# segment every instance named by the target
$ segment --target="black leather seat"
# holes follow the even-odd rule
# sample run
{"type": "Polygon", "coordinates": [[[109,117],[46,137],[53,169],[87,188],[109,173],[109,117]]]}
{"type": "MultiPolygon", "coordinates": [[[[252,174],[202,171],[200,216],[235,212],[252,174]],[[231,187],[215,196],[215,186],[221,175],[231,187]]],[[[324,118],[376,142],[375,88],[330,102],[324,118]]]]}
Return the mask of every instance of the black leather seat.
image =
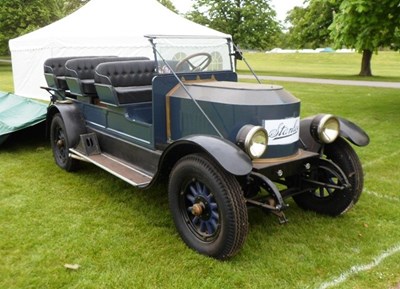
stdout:
{"type": "Polygon", "coordinates": [[[92,95],[96,94],[96,90],[94,85],[95,69],[99,64],[107,62],[111,62],[133,60],[140,60],[149,59],[146,57],[114,57],[110,56],[108,57],[84,58],[72,59],[67,61],[65,65],[66,69],[67,81],[68,86],[72,93],[79,95],[92,95]]]}
{"type": "Polygon", "coordinates": [[[155,75],[156,66],[154,61],[150,60],[136,60],[134,61],[111,62],[99,64],[96,69],[95,79],[96,87],[100,100],[104,102],[119,105],[138,103],[149,102],[152,100],[152,80],[155,75]]]}
{"type": "MultiPolygon", "coordinates": [[[[49,87],[57,89],[67,90],[68,86],[65,79],[66,73],[65,66],[66,62],[72,59],[81,58],[77,56],[69,56],[67,57],[59,57],[51,58],[47,59],[44,63],[44,71],[47,84],[49,87]]],[[[83,56],[86,58],[93,57],[91,56],[83,56]]]]}
{"type": "Polygon", "coordinates": [[[67,82],[68,86],[72,93],[80,95],[91,94],[95,94],[96,92],[94,86],[94,70],[97,65],[105,61],[115,59],[115,57],[97,57],[95,58],[88,58],[72,59],[67,61],[65,65],[66,69],[67,82]]]}

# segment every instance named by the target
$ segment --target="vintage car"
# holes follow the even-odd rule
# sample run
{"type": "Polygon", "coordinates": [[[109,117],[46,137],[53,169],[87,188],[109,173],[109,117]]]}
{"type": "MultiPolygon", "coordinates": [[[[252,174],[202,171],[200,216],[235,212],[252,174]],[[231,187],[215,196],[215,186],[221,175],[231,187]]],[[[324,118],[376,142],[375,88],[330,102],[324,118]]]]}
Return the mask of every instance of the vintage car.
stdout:
{"type": "Polygon", "coordinates": [[[248,207],[258,207],[277,216],[280,223],[287,222],[284,211],[288,206],[284,199],[292,198],[301,208],[336,217],[346,212],[359,200],[363,187],[363,171],[358,157],[351,145],[364,146],[369,143],[369,137],[360,127],[348,120],[335,115],[320,113],[300,120],[300,100],[279,86],[238,81],[235,64],[242,55],[229,39],[216,37],[166,37],[147,35],[152,50],[152,57],[133,57],[99,56],[51,58],[45,61],[44,70],[48,86],[44,87],[51,95],[51,103],[48,108],[47,118],[50,139],[56,165],[67,171],[75,170],[81,160],[92,163],[138,188],[147,188],[158,182],[166,182],[170,211],[178,232],[187,246],[203,254],[218,259],[226,259],[236,254],[244,244],[248,231],[248,207]]]}

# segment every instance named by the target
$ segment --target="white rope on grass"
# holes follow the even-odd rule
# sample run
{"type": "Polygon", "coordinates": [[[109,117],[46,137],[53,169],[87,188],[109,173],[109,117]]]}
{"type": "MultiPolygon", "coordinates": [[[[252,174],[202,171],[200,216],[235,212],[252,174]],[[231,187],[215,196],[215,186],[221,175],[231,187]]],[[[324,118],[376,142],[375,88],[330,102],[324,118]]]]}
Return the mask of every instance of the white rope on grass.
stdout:
{"type": "Polygon", "coordinates": [[[396,151],[391,153],[392,154],[382,156],[382,157],[375,159],[364,164],[363,165],[364,168],[368,167],[377,163],[384,161],[384,160],[393,158],[399,154],[400,154],[400,150],[396,151]]]}
{"type": "Polygon", "coordinates": [[[365,189],[364,188],[363,192],[369,195],[375,196],[375,197],[388,200],[391,201],[395,201],[400,202],[400,197],[395,196],[391,196],[383,194],[382,194],[372,191],[365,189]]]}
{"type": "Polygon", "coordinates": [[[400,253],[400,244],[398,244],[374,258],[372,262],[368,264],[362,265],[353,266],[347,271],[343,273],[338,277],[332,280],[333,281],[326,282],[317,287],[319,289],[326,289],[331,287],[336,286],[344,282],[350,277],[364,271],[367,271],[377,266],[385,259],[394,255],[398,253],[400,253]]]}

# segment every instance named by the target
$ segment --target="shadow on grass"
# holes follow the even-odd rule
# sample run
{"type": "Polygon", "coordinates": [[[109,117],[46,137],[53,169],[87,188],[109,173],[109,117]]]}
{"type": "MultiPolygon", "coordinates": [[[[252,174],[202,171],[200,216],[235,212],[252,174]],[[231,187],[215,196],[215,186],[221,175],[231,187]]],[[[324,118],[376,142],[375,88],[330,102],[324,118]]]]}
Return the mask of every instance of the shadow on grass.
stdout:
{"type": "MultiPolygon", "coordinates": [[[[82,178],[87,179],[86,182],[95,184],[96,183],[101,182],[105,192],[111,197],[119,200],[128,198],[131,198],[125,194],[121,193],[121,191],[130,193],[127,195],[132,195],[131,192],[132,192],[140,196],[146,204],[151,204],[154,210],[158,212],[161,208],[154,204],[161,204],[165,207],[168,202],[167,197],[167,185],[165,182],[155,185],[149,189],[139,189],[134,187],[112,175],[106,172],[92,164],[84,162],[79,162],[80,165],[77,171],[71,174],[64,172],[65,174],[74,175],[78,175],[82,178]]],[[[3,144],[0,147],[0,154],[2,153],[17,154],[39,149],[44,149],[49,150],[51,155],[50,141],[46,133],[46,123],[43,122],[36,125],[10,134],[3,144]]],[[[52,156],[48,161],[50,162],[54,162],[52,156]]],[[[56,164],[54,163],[54,168],[57,168],[56,164]]]]}
{"type": "Polygon", "coordinates": [[[0,153],[3,151],[12,152],[31,147],[43,147],[48,145],[48,141],[46,137],[46,123],[44,122],[39,123],[39,124],[11,133],[4,142],[0,146],[0,153]]]}

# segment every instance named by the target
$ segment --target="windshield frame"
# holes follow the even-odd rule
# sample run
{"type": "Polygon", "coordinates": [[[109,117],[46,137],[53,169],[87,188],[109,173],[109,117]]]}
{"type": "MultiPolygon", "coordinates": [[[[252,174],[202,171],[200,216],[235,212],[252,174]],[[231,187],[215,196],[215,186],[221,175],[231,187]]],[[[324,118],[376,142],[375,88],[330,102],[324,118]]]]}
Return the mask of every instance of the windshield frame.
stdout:
{"type": "Polygon", "coordinates": [[[214,36],[199,36],[195,35],[191,36],[169,35],[145,35],[149,40],[152,46],[158,74],[178,73],[205,72],[210,73],[220,71],[235,71],[234,51],[232,41],[230,37],[214,36]],[[195,67],[199,68],[192,70],[187,63],[181,63],[179,72],[176,65],[184,59],[187,59],[195,67]],[[206,57],[210,58],[210,63],[200,68],[201,64],[207,61],[206,57]],[[195,56],[197,53],[199,56],[195,56]]]}

